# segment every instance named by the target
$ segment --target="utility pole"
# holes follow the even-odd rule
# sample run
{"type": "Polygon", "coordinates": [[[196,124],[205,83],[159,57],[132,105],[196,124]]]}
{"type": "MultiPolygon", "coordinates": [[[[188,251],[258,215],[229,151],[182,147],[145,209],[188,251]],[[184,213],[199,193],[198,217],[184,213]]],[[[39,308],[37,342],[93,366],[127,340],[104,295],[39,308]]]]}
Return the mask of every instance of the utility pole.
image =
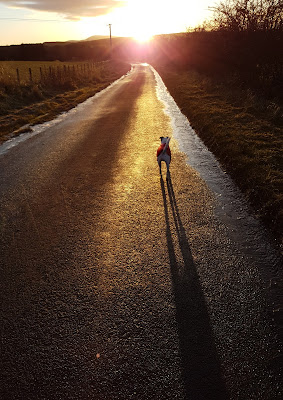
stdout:
{"type": "Polygon", "coordinates": [[[112,58],[112,39],[111,28],[112,24],[108,24],[109,28],[110,38],[110,58],[112,58]]]}

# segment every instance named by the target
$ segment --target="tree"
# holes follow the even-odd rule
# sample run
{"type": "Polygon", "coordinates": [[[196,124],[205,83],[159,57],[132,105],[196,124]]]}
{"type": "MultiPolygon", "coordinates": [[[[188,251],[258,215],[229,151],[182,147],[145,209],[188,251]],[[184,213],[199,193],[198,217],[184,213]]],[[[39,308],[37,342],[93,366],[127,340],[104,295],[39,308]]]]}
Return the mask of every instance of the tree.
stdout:
{"type": "Polygon", "coordinates": [[[212,28],[216,30],[227,30],[237,32],[250,31],[248,32],[263,31],[283,31],[283,0],[225,0],[210,9],[214,12],[213,17],[212,28]]]}

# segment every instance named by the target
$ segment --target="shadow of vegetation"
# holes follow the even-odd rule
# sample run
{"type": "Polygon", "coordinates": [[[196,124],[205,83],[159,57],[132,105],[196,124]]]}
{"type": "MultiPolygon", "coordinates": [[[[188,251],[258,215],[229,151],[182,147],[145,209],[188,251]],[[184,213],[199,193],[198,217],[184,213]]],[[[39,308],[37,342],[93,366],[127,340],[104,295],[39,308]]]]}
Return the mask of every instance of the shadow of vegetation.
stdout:
{"type": "Polygon", "coordinates": [[[182,370],[186,394],[186,399],[195,400],[223,400],[229,398],[223,381],[221,377],[220,364],[214,343],[213,334],[210,324],[210,320],[205,301],[186,235],[180,216],[171,179],[169,178],[166,185],[169,199],[169,205],[167,198],[164,182],[162,176],[160,179],[163,198],[166,227],[166,234],[176,308],[176,315],[180,345],[180,352],[182,363],[182,370]],[[183,261],[181,264],[178,262],[174,248],[173,235],[177,235],[178,243],[180,248],[183,261]],[[174,232],[171,232],[169,217],[170,206],[174,222],[174,232]]]}

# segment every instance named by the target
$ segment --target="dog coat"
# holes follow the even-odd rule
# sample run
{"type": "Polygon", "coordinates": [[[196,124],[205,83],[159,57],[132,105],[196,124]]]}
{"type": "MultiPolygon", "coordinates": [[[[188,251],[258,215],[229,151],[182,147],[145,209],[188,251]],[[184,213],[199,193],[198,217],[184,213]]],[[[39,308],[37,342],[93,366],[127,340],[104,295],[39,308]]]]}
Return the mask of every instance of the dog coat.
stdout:
{"type": "MultiPolygon", "coordinates": [[[[157,150],[157,157],[159,157],[163,151],[166,145],[166,143],[162,143],[157,150]]],[[[167,148],[164,154],[162,155],[166,155],[167,154],[170,158],[171,160],[171,151],[169,146],[167,146],[167,148]]]]}

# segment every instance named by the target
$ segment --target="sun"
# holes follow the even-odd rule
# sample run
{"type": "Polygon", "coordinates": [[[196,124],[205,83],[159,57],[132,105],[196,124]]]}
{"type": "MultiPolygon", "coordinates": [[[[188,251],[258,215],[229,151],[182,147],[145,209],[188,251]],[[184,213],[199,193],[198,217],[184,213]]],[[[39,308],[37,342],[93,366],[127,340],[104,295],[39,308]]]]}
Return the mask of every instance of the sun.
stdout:
{"type": "Polygon", "coordinates": [[[140,43],[146,43],[150,41],[153,37],[150,33],[144,32],[140,32],[138,33],[133,36],[134,40],[140,43]]]}
{"type": "MultiPolygon", "coordinates": [[[[150,41],[152,37],[155,33],[156,28],[155,15],[154,10],[152,4],[152,0],[143,0],[142,2],[139,0],[127,0],[127,7],[124,8],[123,17],[124,24],[133,39],[138,42],[143,43],[150,41]]],[[[159,2],[160,0],[156,0],[159,2]]]]}

